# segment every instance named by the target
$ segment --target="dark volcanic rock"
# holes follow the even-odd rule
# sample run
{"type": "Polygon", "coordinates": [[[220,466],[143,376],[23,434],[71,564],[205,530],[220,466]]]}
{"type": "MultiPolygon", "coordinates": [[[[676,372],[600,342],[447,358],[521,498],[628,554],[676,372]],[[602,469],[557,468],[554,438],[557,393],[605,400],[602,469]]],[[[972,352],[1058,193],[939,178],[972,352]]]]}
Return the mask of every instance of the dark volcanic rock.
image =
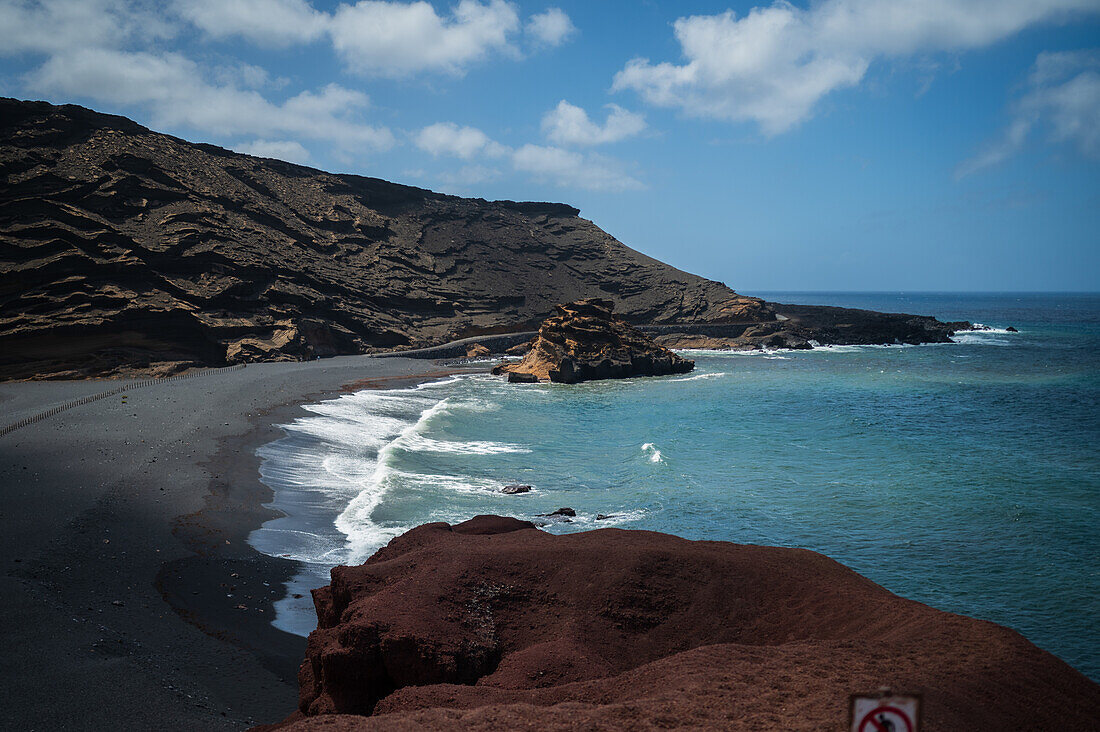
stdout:
{"type": "Polygon", "coordinates": [[[314,591],[319,620],[301,670],[300,715],[288,720],[291,730],[422,729],[609,729],[683,727],[734,730],[843,728],[849,694],[886,687],[924,694],[924,730],[1088,730],[1100,716],[1100,686],[1007,628],[943,612],[896,596],[824,556],[805,550],[686,540],[652,532],[609,529],[554,536],[511,518],[480,517],[459,525],[427,524],[398,537],[360,567],[335,567],[331,586],[314,591]]]}
{"type": "Polygon", "coordinates": [[[767,303],[777,317],[774,321],[753,323],[720,325],[696,324],[682,328],[674,325],[650,326],[645,329],[653,333],[655,342],[670,348],[741,349],[785,348],[790,349],[809,349],[815,343],[822,345],[879,345],[937,343],[949,342],[954,332],[982,328],[967,322],[943,322],[928,316],[889,313],[825,306],[791,305],[767,303]]]}
{"type": "Polygon", "coordinates": [[[1015,333],[1019,333],[1018,329],[1012,326],[1008,326],[1006,329],[1007,332],[1015,333]]]}
{"type": "Polygon", "coordinates": [[[535,381],[533,380],[573,383],[591,380],[686,373],[694,368],[694,362],[686,360],[654,342],[650,337],[613,315],[613,302],[591,298],[555,307],[555,314],[543,322],[530,349],[520,362],[501,363],[492,370],[496,374],[507,374],[510,380],[535,381]]]}
{"type": "Polygon", "coordinates": [[[461,338],[531,330],[557,304],[595,295],[609,299],[627,322],[678,328],[661,337],[669,345],[691,347],[765,347],[765,340],[791,348],[812,339],[822,343],[937,342],[970,323],[946,324],[927,318],[804,306],[773,306],[634,252],[562,204],[464,199],[366,177],[332,174],[279,161],[252,157],[155,133],[127,119],[72,106],[0,99],[0,379],[161,373],[193,367],[267,360],[289,360],[427,346],[461,338]],[[759,326],[768,332],[744,337],[746,329],[759,326]],[[689,328],[721,326],[704,336],[689,328]],[[776,321],[775,308],[790,321],[776,321]]]}
{"type": "Polygon", "coordinates": [[[547,514],[542,514],[543,517],[554,517],[558,516],[569,517],[576,517],[576,512],[573,508],[564,507],[547,514]]]}
{"type": "Polygon", "coordinates": [[[501,491],[503,494],[510,495],[520,494],[530,492],[533,486],[520,484],[511,484],[504,487],[501,491]]]}
{"type": "Polygon", "coordinates": [[[817,341],[822,344],[855,345],[946,343],[956,331],[969,329],[972,325],[967,322],[944,323],[932,317],[902,314],[890,314],[858,309],[833,307],[771,304],[782,321],[783,329],[796,335],[817,341]]]}
{"type": "Polygon", "coordinates": [[[491,352],[489,348],[479,343],[470,344],[466,349],[466,358],[484,358],[490,356],[491,352]]]}
{"type": "Polygon", "coordinates": [[[129,120],[78,107],[0,99],[0,378],[101,374],[165,361],[219,366],[235,361],[294,359],[424,346],[481,334],[529,330],[557,304],[599,294],[615,301],[618,311],[633,322],[716,322],[772,319],[771,313],[758,299],[741,297],[723,285],[678,270],[629,249],[566,205],[457,198],[372,178],[334,174],[274,160],[257,158],[152,132],[129,120]]]}
{"type": "Polygon", "coordinates": [[[533,345],[533,341],[531,342],[521,343],[506,349],[505,354],[512,356],[523,356],[530,350],[533,345]]]}

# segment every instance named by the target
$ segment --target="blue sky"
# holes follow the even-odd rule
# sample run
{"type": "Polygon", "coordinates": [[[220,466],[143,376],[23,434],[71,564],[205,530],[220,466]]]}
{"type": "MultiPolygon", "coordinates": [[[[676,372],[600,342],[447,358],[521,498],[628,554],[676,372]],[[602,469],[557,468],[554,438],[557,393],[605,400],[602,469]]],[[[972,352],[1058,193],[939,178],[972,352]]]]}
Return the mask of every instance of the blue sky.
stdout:
{"type": "Polygon", "coordinates": [[[0,95],[78,104],[125,115],[158,130],[243,151],[470,196],[568,202],[630,247],[746,292],[773,290],[1100,290],[1100,0],[823,0],[811,3],[611,2],[464,0],[455,3],[297,0],[49,0],[0,0],[0,95]]]}

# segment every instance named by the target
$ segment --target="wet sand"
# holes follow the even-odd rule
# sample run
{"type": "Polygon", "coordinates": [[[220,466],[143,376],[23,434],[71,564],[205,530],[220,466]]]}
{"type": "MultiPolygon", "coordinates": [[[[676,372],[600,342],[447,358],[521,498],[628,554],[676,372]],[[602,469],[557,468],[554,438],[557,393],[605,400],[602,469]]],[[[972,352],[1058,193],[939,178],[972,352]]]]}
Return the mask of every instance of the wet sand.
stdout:
{"type": "MultiPolygon", "coordinates": [[[[409,385],[456,370],[432,361],[352,356],[302,363],[259,364],[146,386],[73,408],[0,437],[0,585],[5,661],[0,667],[0,703],[4,704],[6,726],[23,730],[113,728],[179,730],[237,729],[282,718],[297,703],[296,669],[304,655],[305,640],[272,628],[272,602],[281,598],[283,580],[295,572],[294,562],[263,556],[246,545],[247,534],[273,514],[262,506],[272,494],[259,480],[256,447],[282,435],[277,426],[303,413],[301,405],[347,389],[409,385]]],[[[124,381],[0,383],[0,427],[74,399],[112,389],[124,381]]]]}

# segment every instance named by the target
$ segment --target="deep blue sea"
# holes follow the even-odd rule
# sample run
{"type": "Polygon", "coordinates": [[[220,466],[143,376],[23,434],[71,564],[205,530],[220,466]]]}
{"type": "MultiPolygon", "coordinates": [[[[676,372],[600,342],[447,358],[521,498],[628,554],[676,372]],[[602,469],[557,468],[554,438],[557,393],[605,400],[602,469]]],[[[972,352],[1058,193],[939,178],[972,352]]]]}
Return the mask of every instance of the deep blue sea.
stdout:
{"type": "Polygon", "coordinates": [[[489,375],[452,378],[410,389],[360,392],[308,407],[309,415],[284,426],[286,437],[262,448],[262,475],[286,517],[270,521],[250,539],[262,552],[301,560],[302,571],[277,607],[277,626],[303,635],[315,627],[308,589],[327,584],[330,566],[363,560],[392,537],[420,523],[495,513],[533,519],[564,506],[578,512],[572,523],[551,523],[546,530],[563,533],[605,526],[658,530],[692,538],[809,548],[830,556],[901,596],[1012,627],[1098,681],[1100,675],[1100,294],[775,293],[752,293],[777,302],[838,305],[986,323],[995,330],[959,334],[952,344],[741,353],[691,351],[697,369],[688,375],[569,385],[510,385],[489,375]],[[528,495],[504,496],[499,488],[514,481],[535,486],[528,495]]]}

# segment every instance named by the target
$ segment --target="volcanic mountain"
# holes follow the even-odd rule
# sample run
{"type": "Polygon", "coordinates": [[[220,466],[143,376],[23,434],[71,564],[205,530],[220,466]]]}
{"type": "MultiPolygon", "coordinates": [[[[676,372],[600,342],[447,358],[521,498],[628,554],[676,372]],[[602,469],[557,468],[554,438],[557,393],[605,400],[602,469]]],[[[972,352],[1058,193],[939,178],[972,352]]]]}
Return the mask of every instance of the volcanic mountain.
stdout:
{"type": "Polygon", "coordinates": [[[559,303],[597,294],[614,299],[620,312],[637,323],[774,319],[761,301],[740,296],[721,284],[691,275],[629,249],[566,205],[458,198],[372,178],[334,174],[274,160],[258,158],[155,133],[127,119],[78,107],[0,99],[0,374],[10,378],[75,369],[94,373],[161,360],[214,364],[269,357],[327,355],[427,345],[496,330],[531,328],[559,303]]]}
{"type": "Polygon", "coordinates": [[[461,198],[356,175],[339,175],[271,159],[258,158],[153,132],[127,119],[72,106],[0,98],[0,378],[69,377],[146,370],[163,373],[186,367],[415,348],[475,335],[533,330],[558,304],[589,297],[605,298],[630,323],[661,327],[665,345],[740,335],[748,326],[747,345],[799,345],[810,337],[876,342],[946,340],[949,327],[930,318],[890,319],[861,334],[850,326],[872,314],[844,310],[838,332],[831,314],[818,334],[804,309],[789,316],[759,299],[741,296],[722,284],[680,271],[628,248],[566,205],[461,198]],[[699,330],[717,324],[738,324],[733,330],[699,330]]]}

